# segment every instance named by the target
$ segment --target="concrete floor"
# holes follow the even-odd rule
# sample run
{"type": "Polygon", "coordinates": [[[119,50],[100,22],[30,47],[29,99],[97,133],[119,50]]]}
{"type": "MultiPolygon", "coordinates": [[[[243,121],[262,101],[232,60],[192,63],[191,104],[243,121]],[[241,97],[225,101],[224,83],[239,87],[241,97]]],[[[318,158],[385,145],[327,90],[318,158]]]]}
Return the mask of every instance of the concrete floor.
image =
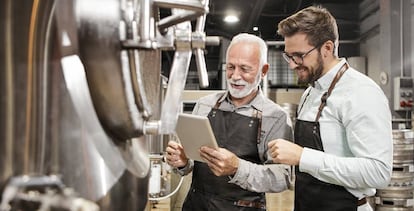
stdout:
{"type": "MultiPolygon", "coordinates": [[[[191,181],[191,174],[183,177],[183,182],[180,189],[176,194],[169,198],[165,200],[157,202],[154,204],[149,205],[149,210],[154,211],[181,211],[182,204],[184,200],[190,185],[191,181]]],[[[267,211],[293,211],[293,205],[294,191],[288,190],[280,193],[270,193],[266,194],[267,206],[267,211]]],[[[172,183],[179,183],[175,181],[180,179],[172,177],[172,183]]]]}
{"type": "MultiPolygon", "coordinates": [[[[293,209],[293,191],[288,190],[281,193],[274,193],[266,194],[267,206],[267,211],[292,211],[293,209]]],[[[176,206],[173,210],[171,207],[171,199],[165,199],[167,200],[160,201],[150,205],[151,206],[148,210],[155,211],[180,211],[181,206],[176,206]]]]}
{"type": "Polygon", "coordinates": [[[267,210],[270,211],[291,211],[293,210],[294,192],[290,190],[286,190],[286,191],[279,193],[270,193],[266,194],[267,206],[267,210]]]}

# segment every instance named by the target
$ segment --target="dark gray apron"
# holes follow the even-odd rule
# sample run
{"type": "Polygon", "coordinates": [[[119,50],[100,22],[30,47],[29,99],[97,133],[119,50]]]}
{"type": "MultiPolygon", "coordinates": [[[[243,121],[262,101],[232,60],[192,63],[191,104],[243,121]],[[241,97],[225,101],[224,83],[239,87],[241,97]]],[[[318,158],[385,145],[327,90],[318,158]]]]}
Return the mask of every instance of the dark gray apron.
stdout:
{"type": "MultiPolygon", "coordinates": [[[[265,210],[265,194],[261,193],[251,192],[241,188],[238,185],[227,183],[231,179],[227,176],[216,177],[205,163],[195,161],[192,179],[192,184],[183,206],[184,211],[214,210],[233,211],[250,210],[248,211],[265,210]]],[[[251,117],[241,115],[235,112],[227,112],[218,109],[219,103],[209,112],[208,116],[217,141],[219,146],[227,149],[235,154],[240,158],[255,163],[261,163],[258,153],[257,145],[260,140],[260,135],[259,131],[261,126],[261,112],[255,110],[251,117]]]]}
{"type": "MultiPolygon", "coordinates": [[[[301,172],[296,168],[295,196],[294,211],[348,211],[357,210],[358,204],[358,199],[350,193],[342,186],[327,183],[319,180],[307,173],[301,172]]],[[[321,103],[319,110],[314,122],[299,120],[296,121],[294,134],[295,138],[295,143],[303,147],[306,147],[322,151],[324,151],[320,134],[320,126],[318,122],[327,99],[331,93],[336,83],[348,68],[346,63],[336,75],[327,92],[322,96],[321,103]]],[[[308,93],[299,111],[299,113],[307,98],[310,94],[308,93]]]]}

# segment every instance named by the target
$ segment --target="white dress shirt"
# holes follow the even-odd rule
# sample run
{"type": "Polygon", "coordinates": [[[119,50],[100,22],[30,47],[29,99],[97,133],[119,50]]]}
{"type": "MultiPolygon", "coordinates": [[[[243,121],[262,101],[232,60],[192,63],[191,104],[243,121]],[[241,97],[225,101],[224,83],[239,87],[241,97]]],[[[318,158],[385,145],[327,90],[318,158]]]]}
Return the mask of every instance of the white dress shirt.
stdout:
{"type": "MultiPolygon", "coordinates": [[[[338,82],[330,95],[319,119],[321,136],[324,152],[305,147],[299,163],[299,171],[308,173],[321,181],[342,186],[359,199],[368,196],[374,195],[377,188],[386,188],[391,179],[393,156],[393,144],[391,114],[387,98],[379,86],[367,76],[350,67],[338,82]]],[[[347,60],[343,59],[328,72],[315,82],[315,87],[309,86],[300,100],[298,119],[308,121],[315,121],[322,95],[327,91],[336,74],[347,60]]],[[[357,210],[369,210],[369,205],[367,208],[357,210]]],[[[359,206],[362,208],[367,206],[359,206]]]]}

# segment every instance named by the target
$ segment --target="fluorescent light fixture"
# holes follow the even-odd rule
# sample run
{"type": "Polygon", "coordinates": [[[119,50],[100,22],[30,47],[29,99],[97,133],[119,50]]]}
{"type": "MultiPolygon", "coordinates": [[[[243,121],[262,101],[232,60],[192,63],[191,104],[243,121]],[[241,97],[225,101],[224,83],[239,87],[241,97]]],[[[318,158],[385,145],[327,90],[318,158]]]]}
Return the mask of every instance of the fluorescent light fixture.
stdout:
{"type": "Polygon", "coordinates": [[[227,15],[224,19],[225,22],[230,23],[234,23],[239,22],[239,18],[237,16],[233,15],[227,15]]]}

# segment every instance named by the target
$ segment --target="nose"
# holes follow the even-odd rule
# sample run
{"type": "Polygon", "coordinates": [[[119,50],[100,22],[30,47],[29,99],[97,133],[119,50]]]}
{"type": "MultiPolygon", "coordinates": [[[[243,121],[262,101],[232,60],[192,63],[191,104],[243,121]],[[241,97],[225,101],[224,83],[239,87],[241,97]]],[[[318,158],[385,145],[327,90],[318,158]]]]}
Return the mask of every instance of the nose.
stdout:
{"type": "Polygon", "coordinates": [[[231,76],[229,77],[235,80],[237,80],[241,78],[241,72],[240,68],[236,66],[229,76],[231,76]]]}

